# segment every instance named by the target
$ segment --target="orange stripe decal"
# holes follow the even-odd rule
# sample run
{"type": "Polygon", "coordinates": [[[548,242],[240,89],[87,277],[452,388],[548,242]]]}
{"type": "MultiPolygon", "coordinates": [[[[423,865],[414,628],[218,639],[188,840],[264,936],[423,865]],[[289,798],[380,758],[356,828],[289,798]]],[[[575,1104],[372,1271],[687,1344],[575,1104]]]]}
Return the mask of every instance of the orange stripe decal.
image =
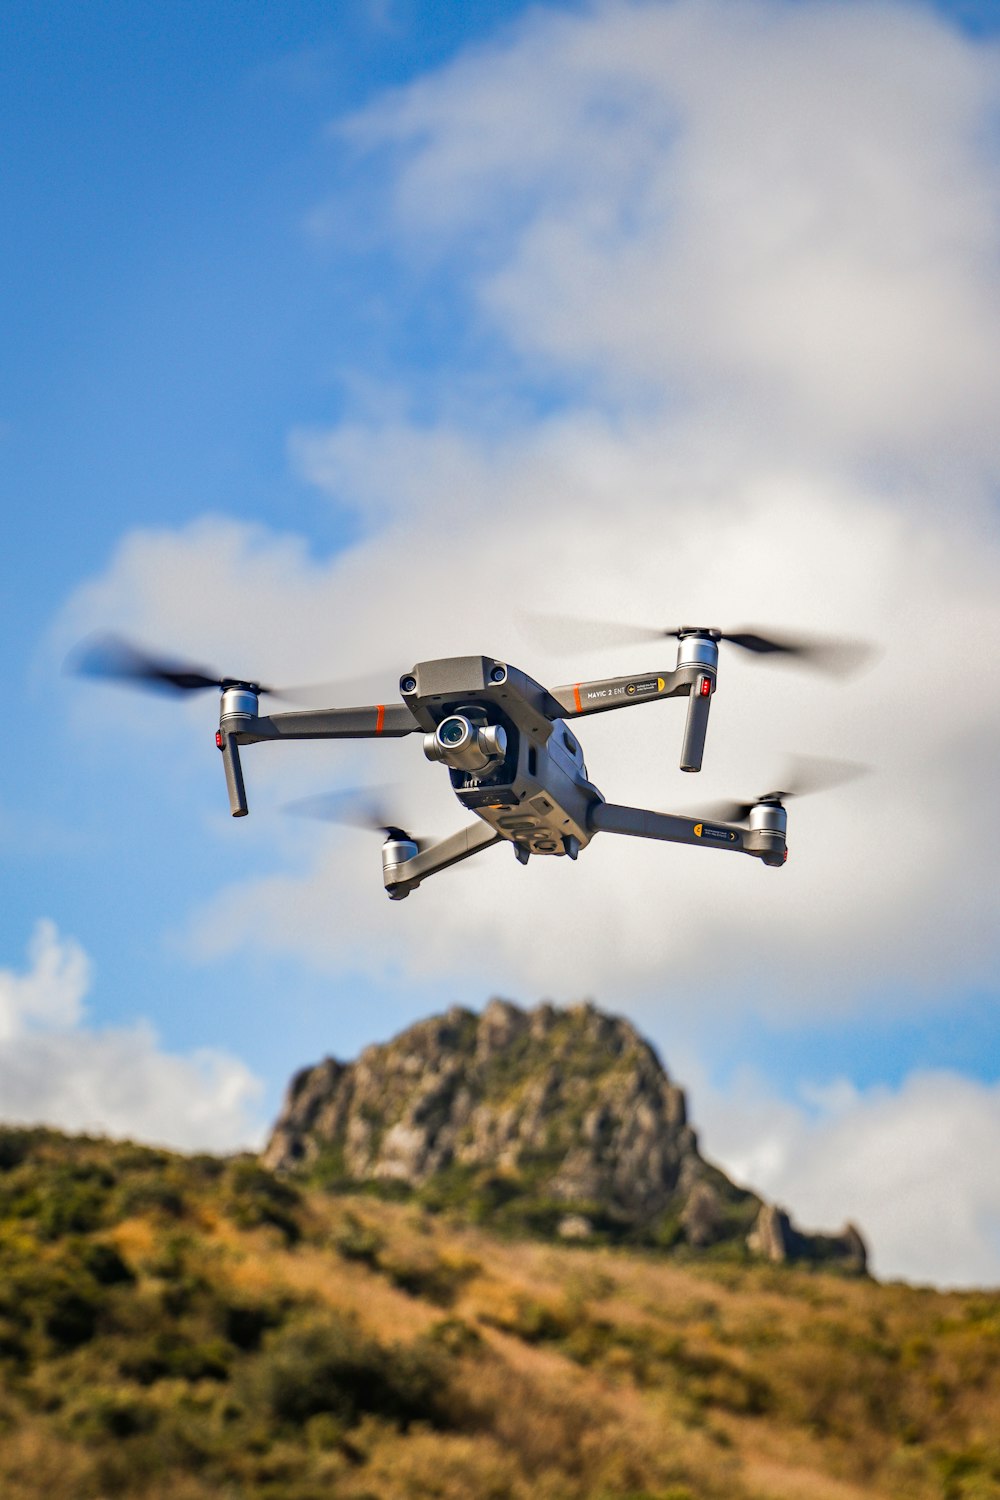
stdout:
{"type": "Polygon", "coordinates": [[[580,684],[574,684],[574,699],[576,711],[582,714],[582,706],[579,689],[580,684]]]}
{"type": "Polygon", "coordinates": [[[381,734],[384,728],[385,708],[384,703],[377,706],[376,734],[381,734]]]}

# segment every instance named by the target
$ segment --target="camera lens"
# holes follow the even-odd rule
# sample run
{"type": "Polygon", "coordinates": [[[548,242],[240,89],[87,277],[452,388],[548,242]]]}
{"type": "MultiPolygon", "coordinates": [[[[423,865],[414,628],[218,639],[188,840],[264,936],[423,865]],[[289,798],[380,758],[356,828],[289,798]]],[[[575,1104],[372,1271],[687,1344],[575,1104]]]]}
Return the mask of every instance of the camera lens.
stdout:
{"type": "Polygon", "coordinates": [[[439,741],[442,745],[450,748],[458,746],[467,736],[469,732],[469,726],[466,720],[459,716],[454,716],[443,721],[439,726],[437,733],[439,741]]]}

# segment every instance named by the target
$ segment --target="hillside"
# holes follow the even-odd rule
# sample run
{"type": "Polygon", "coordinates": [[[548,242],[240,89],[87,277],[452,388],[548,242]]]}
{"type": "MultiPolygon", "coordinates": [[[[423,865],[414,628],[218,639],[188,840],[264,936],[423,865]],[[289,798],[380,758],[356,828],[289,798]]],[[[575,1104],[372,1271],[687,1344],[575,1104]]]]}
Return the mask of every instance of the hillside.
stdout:
{"type": "Polygon", "coordinates": [[[247,1159],[184,1158],[134,1146],[10,1128],[0,1132],[0,1488],[5,1500],[141,1497],[152,1500],[390,1500],[431,1496],[444,1500],[874,1500],[979,1500],[1000,1494],[1000,1294],[940,1294],[804,1266],[669,1256],[650,1250],[500,1237],[418,1202],[303,1188],[247,1159]]]}
{"type": "Polygon", "coordinates": [[[459,1007],[411,1026],[387,1044],[368,1046],[354,1064],[330,1058],[295,1075],[262,1160],[273,1169],[328,1186],[393,1185],[416,1192],[428,1206],[451,1207],[479,1222],[590,1242],[757,1256],[774,1261],[821,1260],[858,1273],[866,1267],[866,1248],[858,1231],[850,1224],[838,1234],[803,1234],[778,1207],[733,1182],[701,1155],[683,1090],[669,1078],[657,1054],[626,1019],[604,1013],[588,1003],[561,1010],[545,1003],[529,1011],[496,998],[479,1014],[459,1007]]]}

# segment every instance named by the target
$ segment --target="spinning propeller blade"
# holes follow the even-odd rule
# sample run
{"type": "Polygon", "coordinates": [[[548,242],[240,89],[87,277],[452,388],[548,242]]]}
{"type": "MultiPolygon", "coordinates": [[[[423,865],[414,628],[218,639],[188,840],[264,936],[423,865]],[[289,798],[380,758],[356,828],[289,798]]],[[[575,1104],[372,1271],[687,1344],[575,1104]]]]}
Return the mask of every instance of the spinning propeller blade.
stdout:
{"type": "Polygon", "coordinates": [[[748,802],[721,801],[704,805],[691,815],[704,815],[719,822],[738,823],[745,822],[754,807],[762,803],[782,804],[789,798],[834,788],[866,774],[870,768],[860,764],[816,757],[797,756],[790,758],[784,778],[784,789],[767,792],[748,802]]]}
{"type": "Polygon", "coordinates": [[[301,799],[284,807],[287,813],[383,833],[386,837],[412,840],[417,845],[418,851],[428,847],[432,841],[424,838],[415,838],[394,821],[387,807],[387,795],[393,792],[394,788],[379,786],[342,789],[301,799]]]}
{"type": "Polygon", "coordinates": [[[221,690],[237,686],[250,688],[258,693],[293,701],[303,701],[337,693],[336,685],[332,683],[299,686],[277,689],[252,680],[212,674],[210,670],[172,658],[161,658],[115,634],[104,634],[85,642],[73,652],[66,662],[66,670],[78,675],[98,678],[149,691],[188,692],[213,688],[221,690]]]}
{"type": "Polygon", "coordinates": [[[663,638],[669,632],[629,624],[526,611],[519,616],[524,633],[542,649],[558,655],[584,650],[609,648],[616,645],[639,644],[663,638]]]}
{"type": "Polygon", "coordinates": [[[659,628],[546,614],[530,613],[523,617],[530,633],[543,648],[558,654],[574,650],[594,649],[702,634],[716,641],[725,641],[755,655],[781,658],[836,676],[845,676],[859,668],[872,655],[872,647],[861,641],[800,633],[796,636],[774,633],[764,634],[754,627],[725,630],[714,627],[683,626],[672,628],[659,628]]]}
{"type": "Polygon", "coordinates": [[[832,676],[847,676],[858,670],[873,655],[873,648],[865,642],[853,639],[801,634],[795,637],[776,635],[765,636],[752,629],[720,632],[719,638],[756,655],[785,657],[796,663],[832,676]]]}
{"type": "Polygon", "coordinates": [[[67,661],[67,669],[79,675],[101,678],[149,690],[197,691],[213,687],[222,689],[227,679],[211,675],[203,669],[175,659],[159,658],[118,636],[109,634],[94,638],[77,649],[67,661]]]}

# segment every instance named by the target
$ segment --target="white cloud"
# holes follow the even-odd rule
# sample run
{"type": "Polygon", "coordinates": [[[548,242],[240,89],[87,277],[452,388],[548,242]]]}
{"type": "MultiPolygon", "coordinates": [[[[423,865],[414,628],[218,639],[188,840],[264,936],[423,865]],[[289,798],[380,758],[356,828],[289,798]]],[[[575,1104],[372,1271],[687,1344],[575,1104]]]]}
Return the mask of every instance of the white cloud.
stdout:
{"type": "MultiPolygon", "coordinates": [[[[788,750],[850,758],[876,767],[870,779],[791,806],[789,866],[775,873],[750,862],[626,840],[598,839],[576,864],[516,866],[504,849],[482,855],[477,880],[455,871],[431,881],[401,906],[387,903],[381,888],[376,841],[348,832],[278,827],[269,806],[304,789],[401,780],[399,820],[421,832],[448,831],[463,819],[437,769],[426,765],[414,740],[394,745],[250,748],[244,757],[251,804],[275,841],[277,872],[263,881],[230,889],[204,920],[214,943],[274,947],[334,967],[381,974],[388,959],[421,976],[440,966],[516,993],[603,994],[621,1002],[659,990],[664,971],[712,1005],[795,1011],[807,994],[811,1007],[844,1013],[875,985],[902,982],[930,997],[943,986],[988,980],[994,964],[998,898],[991,841],[956,836],[956,824],[987,827],[998,811],[991,757],[999,728],[997,552],[961,517],[944,526],[807,475],[731,476],[730,498],[718,500],[710,483],[675,532],[664,531],[641,502],[616,504],[617,474],[642,475],[641,492],[680,481],[653,446],[563,429],[523,451],[494,452],[491,483],[507,493],[506,525],[530,527],[531,549],[518,560],[519,581],[483,567],[495,522],[478,517],[451,538],[447,526],[401,527],[326,565],[303,558],[289,569],[290,544],[275,538],[272,568],[261,534],[229,523],[202,524],[185,533],[132,537],[96,591],[104,600],[163,600],[154,630],[144,609],[133,620],[141,635],[189,648],[196,628],[185,606],[193,576],[211,576],[217,617],[203,617],[207,656],[226,665],[234,657],[287,680],[387,662],[392,676],[423,656],[481,649],[512,659],[550,681],[628,669],[634,652],[555,662],[530,649],[514,627],[511,610],[535,603],[653,621],[684,617],[853,630],[887,646],[879,667],[847,688],[749,664],[731,653],[723,664],[704,773],[696,780],[676,772],[683,712],[670,703],[580,724],[591,774],[609,799],[682,809],[720,795],[752,795],[774,783],[788,750]],[[407,608],[385,610],[396,579],[420,580],[407,608]],[[576,506],[576,529],[564,530],[585,467],[595,503],[576,506]],[[541,907],[546,911],[546,940],[525,942],[541,907]],[[979,642],[970,677],[954,648],[979,642]],[[241,609],[249,575],[265,608],[241,609]],[[239,621],[239,651],[220,649],[239,621]],[[574,599],[576,579],[594,584],[574,599]]],[[[202,729],[180,722],[193,754],[209,755],[212,705],[202,702],[202,729]]],[[[368,459],[380,484],[376,435],[368,459]]],[[[449,462],[438,471],[442,490],[450,489],[449,462]]],[[[248,836],[235,824],[226,839],[248,836]]]]}
{"type": "Polygon", "coordinates": [[[0,1115],[8,1123],[42,1123],[73,1131],[89,1131],[189,1149],[230,1150],[258,1143],[263,1129],[255,1110],[262,1088],[243,1063],[225,1053],[202,1048],[186,1056],[163,1052],[153,1027],[141,1020],[128,1027],[88,1028],[82,1003],[91,983],[91,964],[75,941],[61,937],[51,920],[38,922],[30,944],[26,972],[0,971],[0,1115]]]}
{"type": "Polygon", "coordinates": [[[763,421],[786,442],[906,445],[911,459],[958,461],[966,444],[995,467],[999,455],[993,396],[1000,371],[1000,318],[996,282],[997,163],[988,125],[1000,99],[997,49],[963,39],[925,11],[888,4],[658,3],[606,0],[579,14],[534,13],[504,46],[471,54],[366,111],[349,126],[354,139],[397,152],[396,228],[422,245],[425,254],[447,254],[480,309],[524,355],[592,376],[599,390],[642,379],[709,406],[729,423],[763,421]]]}
{"type": "Polygon", "coordinates": [[[72,940],[60,941],[52,921],[43,920],[37,924],[28,948],[29,970],[23,974],[0,970],[0,1042],[8,1042],[38,1027],[72,1028],[82,1017],[82,1001],[90,986],[91,968],[87,954],[72,940]]]}
{"type": "Polygon", "coordinates": [[[861,1091],[844,1078],[825,1090],[802,1088],[798,1102],[780,1101],[752,1075],[744,1075],[721,1093],[701,1078],[691,1095],[704,1150],[737,1178],[790,1209],[799,1224],[830,1229],[850,1219],[866,1234],[876,1274],[955,1287],[1000,1284],[1000,1191],[995,1166],[1000,1148],[1000,1083],[985,1084],[950,1072],[930,1070],[911,1074],[897,1089],[880,1086],[861,1091]]]}

